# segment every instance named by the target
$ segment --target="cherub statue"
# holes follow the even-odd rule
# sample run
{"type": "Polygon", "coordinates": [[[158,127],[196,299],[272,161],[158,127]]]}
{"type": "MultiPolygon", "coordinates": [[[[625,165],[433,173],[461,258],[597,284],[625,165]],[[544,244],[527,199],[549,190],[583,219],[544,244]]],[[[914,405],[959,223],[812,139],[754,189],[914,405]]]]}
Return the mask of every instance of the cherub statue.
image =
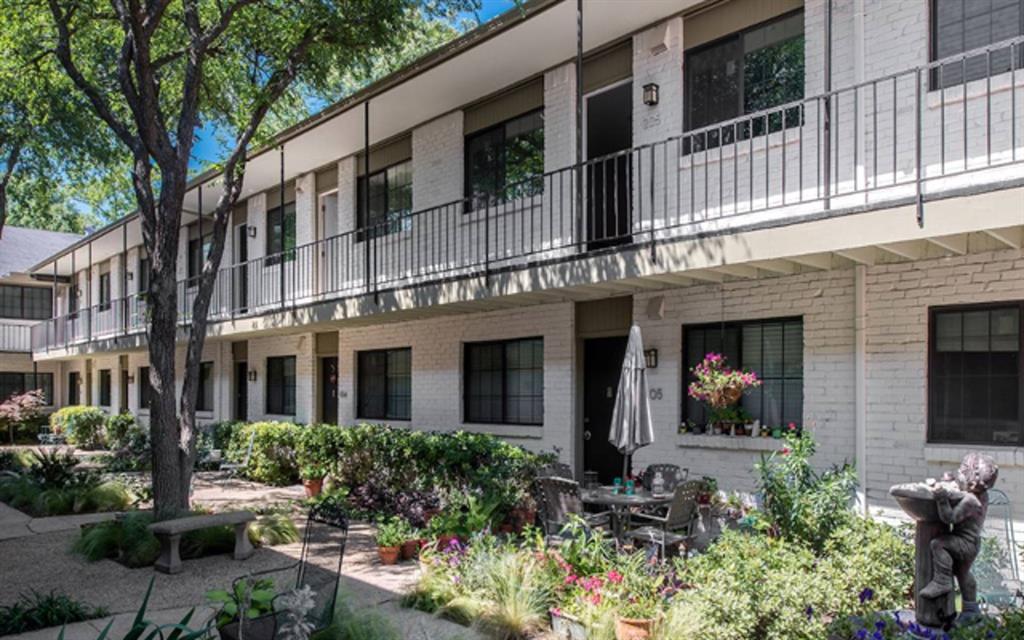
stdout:
{"type": "Polygon", "coordinates": [[[942,481],[932,488],[941,521],[951,526],[950,532],[931,540],[933,571],[932,581],[919,592],[922,597],[930,599],[942,597],[953,590],[954,575],[961,590],[964,614],[968,617],[977,613],[977,584],[971,573],[971,568],[979,552],[988,505],[988,490],[993,487],[998,476],[998,467],[991,457],[977,453],[969,453],[963,459],[956,475],[946,473],[942,481]]]}

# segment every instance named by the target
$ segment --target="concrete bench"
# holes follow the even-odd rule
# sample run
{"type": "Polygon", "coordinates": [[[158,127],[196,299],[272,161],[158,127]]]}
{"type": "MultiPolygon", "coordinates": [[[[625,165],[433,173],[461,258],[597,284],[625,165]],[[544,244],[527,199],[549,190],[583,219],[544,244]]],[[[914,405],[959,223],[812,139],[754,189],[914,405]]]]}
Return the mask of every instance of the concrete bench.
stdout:
{"type": "Polygon", "coordinates": [[[160,554],[154,566],[157,571],[169,574],[179,573],[182,569],[179,547],[182,534],[187,532],[226,525],[235,526],[235,545],[233,557],[237,560],[243,560],[255,553],[247,533],[248,523],[255,521],[256,516],[248,511],[236,511],[234,512],[191,516],[149,524],[149,530],[156,536],[160,543],[160,554]]]}

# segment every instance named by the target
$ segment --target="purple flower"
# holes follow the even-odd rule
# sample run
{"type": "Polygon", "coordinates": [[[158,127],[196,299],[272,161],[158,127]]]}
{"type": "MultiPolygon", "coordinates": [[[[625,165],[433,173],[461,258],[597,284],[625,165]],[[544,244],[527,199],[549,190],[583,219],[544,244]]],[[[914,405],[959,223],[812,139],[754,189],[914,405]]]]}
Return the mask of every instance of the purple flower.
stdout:
{"type": "Polygon", "coordinates": [[[807,617],[808,621],[812,620],[814,614],[814,610],[812,606],[808,606],[805,610],[804,612],[806,617],[807,617]]]}
{"type": "Polygon", "coordinates": [[[863,604],[873,599],[874,593],[871,588],[866,588],[860,592],[859,597],[860,603],[863,604]]]}

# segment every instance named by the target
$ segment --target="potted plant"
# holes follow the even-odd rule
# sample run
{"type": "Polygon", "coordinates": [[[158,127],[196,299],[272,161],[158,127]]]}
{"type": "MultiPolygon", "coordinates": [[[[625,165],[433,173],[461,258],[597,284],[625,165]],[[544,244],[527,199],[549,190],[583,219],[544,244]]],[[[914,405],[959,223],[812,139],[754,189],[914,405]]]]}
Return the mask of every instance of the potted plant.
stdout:
{"type": "Polygon", "coordinates": [[[711,498],[716,494],[718,486],[716,479],[705,475],[702,479],[704,487],[697,497],[697,502],[702,505],[707,505],[711,503],[711,498]]]}
{"type": "Polygon", "coordinates": [[[405,539],[401,546],[401,560],[411,560],[416,558],[422,545],[422,532],[418,529],[411,526],[406,523],[405,532],[405,539]]]}
{"type": "Polygon", "coordinates": [[[273,602],[276,595],[272,579],[259,579],[255,580],[238,580],[231,590],[215,590],[207,592],[206,596],[211,602],[221,605],[215,621],[222,640],[239,640],[243,637],[253,640],[271,640],[277,635],[277,617],[273,607],[273,602]]]}
{"type": "Polygon", "coordinates": [[[436,547],[442,550],[446,548],[450,545],[451,541],[457,538],[457,532],[460,525],[459,518],[453,509],[447,509],[435,514],[430,520],[427,526],[428,537],[432,539],[436,540],[436,547]]]}
{"type": "Polygon", "coordinates": [[[645,640],[651,637],[653,630],[661,615],[665,603],[662,588],[665,577],[659,572],[650,572],[644,567],[639,570],[625,570],[618,577],[618,581],[610,581],[609,595],[616,604],[615,633],[616,640],[645,640]]]}
{"type": "Polygon", "coordinates": [[[379,522],[377,526],[376,540],[378,553],[381,563],[385,565],[393,565],[398,562],[401,551],[401,546],[406,540],[406,525],[399,519],[393,517],[379,522]]]}
{"type": "Polygon", "coordinates": [[[737,406],[745,392],[762,384],[756,373],[731,368],[727,366],[725,357],[720,354],[712,352],[707,354],[703,360],[690,370],[695,380],[689,384],[687,392],[690,397],[706,404],[709,409],[709,419],[715,433],[733,433],[737,435],[745,435],[744,425],[751,420],[749,415],[737,406]]]}
{"type": "Polygon", "coordinates": [[[306,496],[311,498],[319,495],[323,488],[323,483],[324,479],[327,474],[323,466],[315,464],[306,464],[300,469],[300,473],[306,496]]]}
{"type": "Polygon", "coordinates": [[[556,639],[561,640],[586,640],[587,636],[586,628],[582,620],[569,612],[559,608],[554,608],[550,610],[552,630],[556,639]]]}

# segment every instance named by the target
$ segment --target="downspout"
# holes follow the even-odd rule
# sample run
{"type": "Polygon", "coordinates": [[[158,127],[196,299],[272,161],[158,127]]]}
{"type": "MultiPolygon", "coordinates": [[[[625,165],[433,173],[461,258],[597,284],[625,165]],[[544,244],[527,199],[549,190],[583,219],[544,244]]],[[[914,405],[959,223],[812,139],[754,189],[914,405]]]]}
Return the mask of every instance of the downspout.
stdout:
{"type": "Polygon", "coordinates": [[[857,496],[859,507],[863,515],[867,516],[869,508],[867,492],[867,473],[866,374],[866,332],[867,318],[866,295],[866,265],[857,265],[854,269],[854,368],[855,381],[854,406],[855,414],[855,460],[858,484],[857,496]]]}

